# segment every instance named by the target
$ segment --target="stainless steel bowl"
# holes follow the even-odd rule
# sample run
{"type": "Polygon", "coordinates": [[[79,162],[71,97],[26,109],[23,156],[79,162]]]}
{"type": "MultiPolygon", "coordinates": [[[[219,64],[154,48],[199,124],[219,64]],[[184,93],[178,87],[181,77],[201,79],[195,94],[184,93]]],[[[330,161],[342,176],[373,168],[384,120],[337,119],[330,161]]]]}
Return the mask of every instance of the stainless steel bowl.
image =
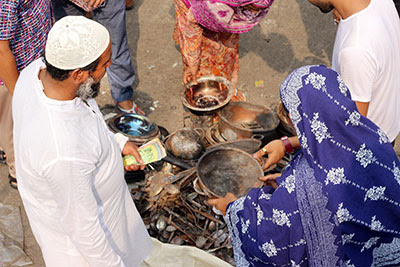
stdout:
{"type": "Polygon", "coordinates": [[[111,131],[115,133],[121,133],[129,138],[133,142],[140,145],[152,139],[160,136],[160,132],[158,126],[154,123],[150,121],[147,117],[137,114],[119,114],[106,121],[111,131]]]}
{"type": "Polygon", "coordinates": [[[217,76],[203,76],[197,80],[197,83],[192,82],[187,84],[184,88],[181,94],[181,100],[184,106],[191,110],[199,112],[208,112],[216,110],[224,106],[229,102],[233,95],[233,89],[231,84],[228,80],[223,77],[217,76]]]}

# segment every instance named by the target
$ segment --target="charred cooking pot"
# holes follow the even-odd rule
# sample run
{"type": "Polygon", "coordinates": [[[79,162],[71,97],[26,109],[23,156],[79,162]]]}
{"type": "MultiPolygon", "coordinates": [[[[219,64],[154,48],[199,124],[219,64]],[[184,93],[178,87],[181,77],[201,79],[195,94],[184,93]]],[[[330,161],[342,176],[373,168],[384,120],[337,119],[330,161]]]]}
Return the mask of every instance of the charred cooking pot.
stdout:
{"type": "Polygon", "coordinates": [[[167,138],[165,142],[167,150],[173,155],[181,159],[190,160],[198,159],[204,149],[202,141],[202,134],[199,129],[183,128],[173,133],[167,138]]]}
{"type": "Polygon", "coordinates": [[[263,171],[260,165],[254,157],[247,153],[239,149],[233,148],[215,148],[205,153],[200,159],[197,164],[197,173],[199,178],[199,182],[204,191],[208,192],[215,197],[224,197],[226,193],[230,192],[234,194],[238,197],[246,195],[250,190],[251,188],[260,186],[262,183],[257,179],[263,175],[263,171]]]}

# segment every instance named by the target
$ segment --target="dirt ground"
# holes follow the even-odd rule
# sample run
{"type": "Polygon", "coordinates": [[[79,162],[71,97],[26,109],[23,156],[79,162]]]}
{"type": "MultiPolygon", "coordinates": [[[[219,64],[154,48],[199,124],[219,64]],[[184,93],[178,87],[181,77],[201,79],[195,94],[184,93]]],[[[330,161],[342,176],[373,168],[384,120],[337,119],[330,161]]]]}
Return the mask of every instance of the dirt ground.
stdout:
{"type": "MultiPolygon", "coordinates": [[[[238,87],[245,92],[248,101],[255,104],[269,105],[279,100],[279,86],[286,76],[294,69],[303,65],[316,64],[324,64],[330,66],[332,52],[336,28],[331,14],[323,14],[305,0],[276,0],[269,13],[260,24],[251,31],[242,35],[240,42],[240,66],[238,87]],[[264,87],[255,87],[255,81],[264,80],[264,87]]],[[[127,12],[127,24],[129,44],[133,62],[137,75],[135,86],[135,100],[145,111],[151,120],[167,128],[170,132],[183,127],[183,111],[179,96],[182,85],[182,63],[180,54],[171,37],[175,22],[173,0],[135,0],[135,8],[127,12]]],[[[37,267],[44,265],[40,250],[32,234],[17,191],[12,189],[8,185],[8,173],[6,165],[0,165],[0,202],[21,207],[25,234],[25,251],[37,267]]],[[[111,98],[106,80],[104,80],[100,95],[97,99],[99,105],[112,104],[111,98]]],[[[397,145],[395,149],[400,155],[400,138],[397,138],[397,145]]]]}

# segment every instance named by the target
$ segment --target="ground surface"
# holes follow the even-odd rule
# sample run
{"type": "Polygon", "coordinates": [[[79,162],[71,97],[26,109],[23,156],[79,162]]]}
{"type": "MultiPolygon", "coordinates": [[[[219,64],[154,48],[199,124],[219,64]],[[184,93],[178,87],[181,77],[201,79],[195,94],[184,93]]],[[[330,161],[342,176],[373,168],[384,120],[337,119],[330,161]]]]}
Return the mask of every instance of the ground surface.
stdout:
{"type": "MultiPolygon", "coordinates": [[[[240,68],[238,85],[245,93],[249,102],[256,104],[268,105],[279,100],[279,87],[284,78],[294,69],[303,65],[314,64],[324,64],[330,66],[331,56],[336,28],[330,14],[323,14],[305,0],[277,0],[264,20],[253,30],[241,36],[240,47],[240,68]],[[264,80],[264,87],[255,87],[255,81],[264,80]]],[[[147,112],[150,119],[167,128],[170,132],[183,127],[182,116],[183,111],[179,97],[179,93],[182,87],[182,64],[180,54],[171,38],[175,21],[173,4],[173,0],[135,0],[135,8],[127,12],[127,29],[133,64],[137,74],[135,99],[137,103],[147,112]]],[[[37,267],[44,265],[40,250],[31,232],[18,192],[8,186],[8,173],[6,165],[0,165],[0,202],[21,207],[25,234],[25,251],[37,267]]],[[[102,92],[97,99],[99,105],[112,104],[112,100],[105,81],[102,87],[102,92]]],[[[398,137],[396,151],[400,155],[400,140],[398,137]]]]}

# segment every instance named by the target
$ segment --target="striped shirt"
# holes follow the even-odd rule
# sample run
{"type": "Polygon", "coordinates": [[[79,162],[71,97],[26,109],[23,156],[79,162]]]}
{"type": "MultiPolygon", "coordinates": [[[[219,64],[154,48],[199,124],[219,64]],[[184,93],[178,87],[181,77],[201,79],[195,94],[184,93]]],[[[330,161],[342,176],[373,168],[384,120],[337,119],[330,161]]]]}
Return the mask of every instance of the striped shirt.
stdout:
{"type": "Polygon", "coordinates": [[[36,59],[40,57],[43,53],[48,33],[53,24],[53,17],[51,5],[51,0],[0,0],[0,40],[8,40],[9,42],[10,48],[16,60],[17,69],[20,71],[36,59]]]}

